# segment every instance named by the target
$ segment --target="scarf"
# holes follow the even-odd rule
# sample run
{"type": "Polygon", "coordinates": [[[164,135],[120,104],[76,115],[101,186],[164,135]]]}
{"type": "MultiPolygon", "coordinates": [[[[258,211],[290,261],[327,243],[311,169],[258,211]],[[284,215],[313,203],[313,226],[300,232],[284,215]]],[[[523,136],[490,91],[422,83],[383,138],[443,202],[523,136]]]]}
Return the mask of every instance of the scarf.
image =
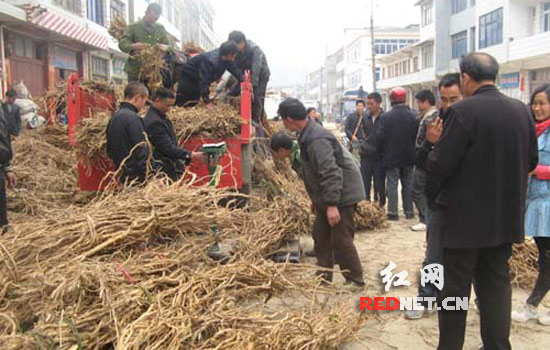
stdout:
{"type": "Polygon", "coordinates": [[[537,122],[535,125],[537,137],[539,137],[544,131],[550,127],[550,119],[548,119],[546,120],[541,122],[537,122]]]}

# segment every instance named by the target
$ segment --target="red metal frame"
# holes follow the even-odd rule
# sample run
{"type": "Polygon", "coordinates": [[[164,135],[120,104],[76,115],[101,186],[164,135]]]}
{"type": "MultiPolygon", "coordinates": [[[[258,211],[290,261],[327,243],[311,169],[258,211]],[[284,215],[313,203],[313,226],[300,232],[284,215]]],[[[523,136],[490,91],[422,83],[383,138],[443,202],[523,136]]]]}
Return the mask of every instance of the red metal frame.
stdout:
{"type": "MultiPolygon", "coordinates": [[[[92,110],[96,109],[113,111],[115,106],[115,95],[96,93],[91,94],[80,87],[80,81],[78,75],[74,73],[70,75],[67,84],[68,135],[70,144],[75,146],[75,134],[78,121],[84,118],[89,118],[92,110]]],[[[111,171],[115,170],[114,165],[111,160],[106,158],[99,161],[92,165],[91,170],[79,161],[78,165],[79,183],[79,188],[83,191],[93,191],[102,190],[108,185],[109,181],[103,181],[106,175],[111,171]]]]}
{"type": "MultiPolygon", "coordinates": [[[[250,80],[250,73],[246,72],[244,81],[241,85],[241,129],[240,136],[223,140],[217,140],[209,138],[194,137],[181,145],[187,150],[200,151],[202,144],[226,141],[228,151],[219,161],[222,171],[219,188],[241,189],[243,185],[242,174],[242,145],[250,143],[251,131],[252,86],[250,80]]],[[[69,141],[71,145],[75,146],[75,138],[76,126],[79,120],[90,117],[91,109],[99,109],[114,110],[114,96],[103,94],[90,94],[79,86],[79,78],[75,73],[69,77],[67,91],[68,127],[69,141]]],[[[102,181],[109,172],[115,170],[112,162],[108,158],[95,163],[90,170],[81,163],[78,164],[79,182],[79,188],[83,191],[93,191],[102,190],[110,181],[102,181]]],[[[208,185],[208,169],[205,163],[196,162],[190,164],[189,171],[197,175],[197,185],[208,185]]]]}

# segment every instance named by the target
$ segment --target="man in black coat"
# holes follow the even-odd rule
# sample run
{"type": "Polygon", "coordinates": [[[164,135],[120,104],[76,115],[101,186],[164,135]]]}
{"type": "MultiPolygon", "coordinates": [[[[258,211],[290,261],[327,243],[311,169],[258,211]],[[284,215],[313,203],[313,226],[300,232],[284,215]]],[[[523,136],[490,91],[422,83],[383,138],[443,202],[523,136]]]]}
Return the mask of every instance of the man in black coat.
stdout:
{"type": "Polygon", "coordinates": [[[121,104],[119,110],[113,114],[108,124],[106,132],[107,140],[107,154],[113,161],[117,169],[120,169],[120,177],[119,179],[121,183],[129,183],[133,181],[144,182],[146,175],[149,150],[145,143],[145,133],[142,119],[138,114],[139,110],[144,107],[149,95],[148,89],[142,84],[138,82],[132,82],[125,87],[124,94],[124,100],[121,104]]]}
{"type": "Polygon", "coordinates": [[[385,177],[385,172],[382,164],[381,155],[378,149],[378,131],[382,123],[383,113],[381,106],[382,98],[379,93],[374,92],[368,95],[367,100],[367,105],[369,112],[364,118],[362,127],[365,136],[360,148],[362,176],[365,187],[366,198],[370,201],[371,185],[374,182],[374,200],[379,202],[380,207],[384,207],[386,202],[385,177]]]}
{"type": "Polygon", "coordinates": [[[251,76],[251,81],[253,89],[252,117],[254,121],[259,122],[263,121],[264,104],[265,96],[270,75],[270,70],[268,65],[266,56],[259,46],[252,41],[247,39],[243,33],[239,31],[234,31],[229,34],[228,40],[236,43],[238,47],[239,51],[236,59],[236,63],[243,72],[249,69],[251,76]]]}
{"type": "Polygon", "coordinates": [[[153,147],[153,169],[161,172],[167,175],[171,180],[176,181],[182,176],[186,165],[190,163],[193,158],[197,159],[201,156],[202,152],[191,152],[179,147],[175,132],[172,123],[166,115],[175,103],[175,97],[171,90],[161,87],[156,90],[153,96],[153,104],[149,109],[144,119],[144,128],[153,147]]]}
{"type": "Polygon", "coordinates": [[[356,100],[356,111],[349,114],[345,121],[345,133],[350,142],[351,147],[351,151],[357,150],[358,151],[361,144],[365,137],[364,135],[363,122],[366,116],[365,107],[365,100],[356,100]]]}
{"type": "Polygon", "coordinates": [[[178,86],[176,101],[176,105],[180,106],[191,107],[195,106],[201,98],[208,108],[211,108],[210,91],[210,85],[214,82],[220,79],[226,70],[230,72],[240,83],[244,79],[241,71],[234,62],[238,51],[237,45],[233,42],[229,41],[224,43],[217,49],[195,56],[183,66],[178,86]]]}
{"type": "Polygon", "coordinates": [[[398,220],[398,182],[401,181],[403,206],[407,220],[414,218],[412,194],[413,168],[415,161],[415,144],[418,127],[418,122],[416,118],[416,114],[405,104],[406,98],[406,92],[403,88],[399,87],[393,89],[390,94],[390,100],[392,105],[392,109],[385,113],[379,131],[378,139],[383,165],[387,179],[388,215],[388,220],[398,220]]]}
{"type": "Polygon", "coordinates": [[[0,234],[4,233],[8,228],[7,202],[6,189],[6,180],[11,189],[15,187],[17,182],[15,174],[10,170],[10,165],[13,155],[11,143],[11,130],[9,122],[3,112],[4,108],[0,108],[0,234]]]}
{"type": "MultiPolygon", "coordinates": [[[[503,95],[494,85],[498,72],[498,62],[491,56],[484,53],[470,53],[460,60],[461,85],[464,95],[468,98],[451,106],[447,111],[443,127],[440,119],[430,126],[427,135],[428,143],[436,139],[434,129],[443,129],[441,137],[426,160],[426,170],[441,180],[441,187],[436,200],[438,207],[437,224],[441,240],[444,286],[438,297],[439,306],[444,306],[443,300],[449,297],[470,297],[471,281],[475,280],[481,320],[481,335],[485,349],[512,349],[509,341],[511,310],[511,294],[510,277],[507,263],[510,256],[512,243],[521,243],[524,239],[524,216],[528,175],[536,167],[538,160],[537,139],[532,121],[527,108],[522,102],[503,95]]],[[[440,310],[439,315],[440,336],[439,349],[462,349],[465,331],[467,311],[440,310]]]]}
{"type": "Polygon", "coordinates": [[[17,98],[17,93],[14,89],[6,91],[6,101],[2,104],[4,116],[6,119],[10,128],[10,134],[15,137],[19,135],[21,131],[22,123],[21,114],[21,110],[19,106],[15,102],[17,98]]]}

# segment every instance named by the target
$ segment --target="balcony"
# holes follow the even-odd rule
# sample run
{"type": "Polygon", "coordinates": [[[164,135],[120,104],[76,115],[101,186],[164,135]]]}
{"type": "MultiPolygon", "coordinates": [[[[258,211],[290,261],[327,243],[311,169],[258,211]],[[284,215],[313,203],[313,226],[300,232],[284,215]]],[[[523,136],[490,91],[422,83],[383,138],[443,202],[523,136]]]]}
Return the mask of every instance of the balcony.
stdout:
{"type": "Polygon", "coordinates": [[[535,69],[543,66],[547,66],[550,59],[550,32],[544,32],[527,37],[520,38],[510,42],[509,47],[508,61],[511,63],[515,61],[521,61],[522,67],[517,68],[535,69]]]}
{"type": "Polygon", "coordinates": [[[394,87],[401,86],[407,86],[432,82],[436,80],[435,72],[435,68],[426,69],[413,73],[407,75],[403,75],[395,77],[382,80],[377,83],[377,87],[380,89],[390,89],[394,87]]]}

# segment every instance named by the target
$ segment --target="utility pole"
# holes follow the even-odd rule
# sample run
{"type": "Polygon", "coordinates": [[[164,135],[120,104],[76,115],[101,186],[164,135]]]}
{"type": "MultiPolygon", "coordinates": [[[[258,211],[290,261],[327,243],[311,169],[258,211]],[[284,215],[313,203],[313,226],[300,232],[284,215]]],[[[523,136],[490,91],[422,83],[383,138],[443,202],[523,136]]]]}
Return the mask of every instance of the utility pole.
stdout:
{"type": "Polygon", "coordinates": [[[370,0],[371,9],[370,18],[371,40],[371,52],[372,66],[373,88],[372,92],[376,92],[377,85],[376,78],[376,61],[375,46],[374,25],[374,1],[376,0],[370,0]]]}

